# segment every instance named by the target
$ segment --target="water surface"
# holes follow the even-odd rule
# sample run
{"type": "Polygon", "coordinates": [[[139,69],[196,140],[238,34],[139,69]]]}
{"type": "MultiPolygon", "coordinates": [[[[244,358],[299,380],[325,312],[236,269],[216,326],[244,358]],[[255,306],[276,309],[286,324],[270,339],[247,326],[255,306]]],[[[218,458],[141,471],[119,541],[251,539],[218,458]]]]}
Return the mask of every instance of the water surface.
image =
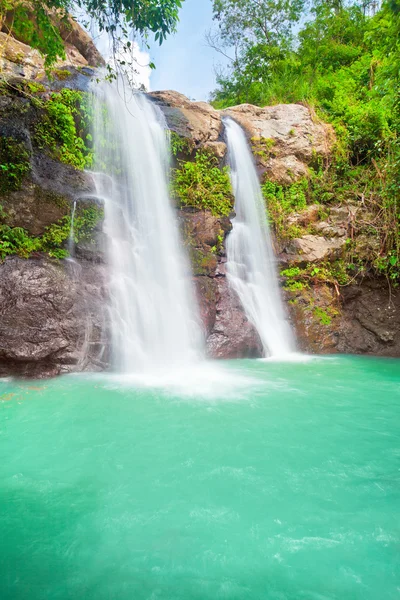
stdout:
{"type": "Polygon", "coordinates": [[[400,434],[400,361],[341,357],[298,362],[238,361],[217,365],[192,379],[182,372],[183,387],[161,381],[74,376],[43,382],[0,381],[0,599],[5,600],[216,600],[388,600],[400,598],[400,434]]]}

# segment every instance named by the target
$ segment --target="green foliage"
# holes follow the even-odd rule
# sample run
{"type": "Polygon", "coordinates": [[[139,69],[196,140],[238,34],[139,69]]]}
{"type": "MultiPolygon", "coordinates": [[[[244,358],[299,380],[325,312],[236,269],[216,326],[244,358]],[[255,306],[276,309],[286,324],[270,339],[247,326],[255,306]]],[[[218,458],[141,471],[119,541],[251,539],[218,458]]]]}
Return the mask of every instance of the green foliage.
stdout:
{"type": "MultiPolygon", "coordinates": [[[[68,256],[68,251],[63,247],[70,236],[71,228],[71,217],[68,215],[63,217],[57,222],[52,224],[46,228],[42,236],[34,237],[29,234],[24,228],[18,227],[12,227],[3,223],[0,224],[0,259],[4,260],[6,256],[13,255],[17,255],[23,258],[27,258],[34,253],[40,252],[45,253],[54,258],[61,259],[68,256]]],[[[90,207],[79,212],[74,221],[74,237],[76,242],[89,236],[103,215],[103,211],[96,207],[90,207]]],[[[0,220],[4,220],[7,216],[0,205],[0,220]]]]}
{"type": "Polygon", "coordinates": [[[293,267],[286,269],[282,270],[280,274],[285,277],[290,278],[292,278],[300,275],[301,273],[301,271],[299,267],[293,267]]]}
{"type": "Polygon", "coordinates": [[[40,51],[45,57],[45,67],[49,67],[59,59],[65,59],[66,55],[63,41],[57,27],[55,25],[50,10],[55,9],[59,11],[60,18],[61,22],[66,20],[66,12],[73,3],[68,0],[56,0],[47,2],[46,0],[31,0],[29,5],[19,0],[0,0],[0,22],[5,21],[6,27],[14,36],[30,46],[40,51]]]}
{"type": "Polygon", "coordinates": [[[85,141],[90,141],[90,135],[85,133],[88,129],[91,119],[91,110],[87,95],[79,91],[64,89],[60,92],[52,93],[50,98],[43,106],[43,117],[36,126],[34,140],[35,144],[40,148],[46,149],[54,158],[80,169],[91,166],[93,156],[85,141]]]}
{"type": "Polygon", "coordinates": [[[217,254],[223,250],[224,248],[224,231],[222,230],[220,230],[218,235],[217,236],[217,243],[211,249],[212,252],[216,254],[217,254]]]}
{"type": "Polygon", "coordinates": [[[30,171],[30,156],[23,142],[14,139],[10,137],[0,137],[0,192],[3,193],[20,189],[23,179],[30,171]]]}
{"type": "MultiPolygon", "coordinates": [[[[333,124],[337,138],[334,156],[329,165],[314,165],[306,195],[308,203],[337,204],[351,204],[359,207],[352,229],[353,238],[346,259],[357,268],[372,267],[395,283],[400,281],[400,109],[400,45],[400,0],[385,0],[379,11],[375,2],[315,1],[294,41],[277,34],[271,39],[261,35],[253,15],[253,23],[249,25],[236,14],[217,13],[217,22],[234,33],[239,40],[249,37],[244,43],[247,47],[237,55],[229,72],[219,76],[218,88],[214,94],[214,103],[219,109],[246,101],[262,106],[285,102],[300,102],[313,108],[318,117],[333,124]]],[[[299,233],[285,225],[285,216],[293,210],[279,191],[266,189],[265,193],[278,236],[291,238],[299,233]]],[[[223,7],[236,1],[220,0],[223,7]]],[[[250,17],[251,4],[249,0],[246,14],[250,17]]],[[[247,4],[244,0],[239,4],[242,8],[247,4]]]]}
{"type": "Polygon", "coordinates": [[[213,155],[205,151],[198,151],[193,162],[181,162],[179,168],[173,170],[172,185],[172,195],[183,205],[211,211],[213,215],[229,215],[232,210],[233,204],[233,196],[227,167],[220,169],[218,163],[218,159],[213,155]]]}
{"type": "Polygon", "coordinates": [[[275,140],[269,138],[259,137],[256,136],[251,138],[251,145],[253,154],[259,158],[263,160],[268,160],[273,154],[272,149],[275,144],[275,140]]]}
{"type": "Polygon", "coordinates": [[[71,72],[66,69],[52,69],[51,72],[51,77],[56,79],[60,81],[64,81],[72,77],[71,72]]]}
{"type": "Polygon", "coordinates": [[[173,156],[177,156],[180,154],[191,154],[194,148],[194,145],[192,141],[186,138],[180,136],[176,133],[170,130],[170,145],[173,156]]]}
{"type": "Polygon", "coordinates": [[[327,311],[319,307],[316,307],[313,312],[314,316],[314,317],[318,319],[321,325],[325,325],[327,326],[331,324],[331,316],[328,315],[327,311]]]}
{"type": "Polygon", "coordinates": [[[119,51],[127,52],[132,49],[132,44],[129,40],[134,33],[146,39],[150,32],[154,34],[154,38],[161,44],[170,32],[174,32],[183,0],[122,0],[118,2],[94,0],[30,0],[29,4],[16,0],[0,0],[0,23],[16,37],[32,47],[38,49],[45,57],[45,66],[49,69],[60,59],[65,59],[65,46],[59,29],[63,29],[67,34],[71,26],[68,15],[80,10],[86,15],[88,23],[95,24],[100,32],[106,32],[110,37],[116,58],[122,66],[127,60],[118,58],[119,51]]]}
{"type": "Polygon", "coordinates": [[[329,283],[338,287],[349,283],[350,277],[348,271],[350,266],[343,260],[337,260],[332,262],[322,262],[317,265],[313,264],[307,264],[304,268],[296,267],[290,267],[281,271],[280,275],[285,278],[285,289],[292,291],[301,290],[308,287],[310,284],[314,285],[324,283],[329,283]]]}
{"type": "Polygon", "coordinates": [[[288,225],[287,218],[290,213],[300,211],[306,207],[307,201],[308,183],[307,179],[303,179],[298,182],[286,186],[280,185],[270,181],[265,182],[262,187],[262,191],[267,204],[269,218],[275,230],[278,237],[286,239],[297,237],[302,234],[302,229],[295,225],[288,225]]]}

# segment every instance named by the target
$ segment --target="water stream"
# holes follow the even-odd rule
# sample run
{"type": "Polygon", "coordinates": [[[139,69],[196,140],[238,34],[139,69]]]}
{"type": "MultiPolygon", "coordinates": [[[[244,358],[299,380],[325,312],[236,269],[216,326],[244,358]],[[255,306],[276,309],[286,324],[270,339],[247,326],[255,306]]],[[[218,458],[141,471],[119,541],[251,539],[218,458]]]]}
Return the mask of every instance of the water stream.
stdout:
{"type": "Polygon", "coordinates": [[[76,207],[76,199],[73,203],[73,205],[71,213],[71,221],[70,232],[68,240],[68,251],[71,259],[73,259],[75,255],[75,243],[74,230],[74,226],[76,207]]]}
{"type": "Polygon", "coordinates": [[[276,263],[267,220],[266,210],[254,162],[243,130],[233,119],[224,119],[228,148],[228,156],[235,199],[235,207],[236,217],[233,221],[233,229],[227,239],[227,273],[231,287],[236,291],[247,316],[259,333],[266,356],[284,357],[294,350],[294,339],[287,321],[279,290],[276,269],[276,263]]]}
{"type": "Polygon", "coordinates": [[[168,193],[169,148],[165,120],[160,110],[143,95],[130,92],[120,81],[113,84],[102,82],[96,88],[94,143],[99,173],[94,175],[99,196],[105,197],[105,230],[109,244],[111,307],[110,311],[113,342],[113,361],[115,370],[127,373],[181,367],[194,363],[200,354],[201,337],[196,303],[190,280],[190,271],[179,236],[177,223],[168,193]]]}

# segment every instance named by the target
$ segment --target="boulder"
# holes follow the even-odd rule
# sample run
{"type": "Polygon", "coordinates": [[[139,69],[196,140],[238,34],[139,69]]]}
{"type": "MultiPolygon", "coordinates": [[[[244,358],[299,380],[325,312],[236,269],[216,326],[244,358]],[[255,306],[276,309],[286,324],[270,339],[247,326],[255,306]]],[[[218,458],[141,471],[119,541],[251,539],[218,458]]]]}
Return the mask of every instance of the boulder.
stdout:
{"type": "Polygon", "coordinates": [[[262,357],[263,353],[262,343],[254,327],[247,318],[237,295],[230,287],[227,278],[224,274],[220,274],[217,279],[217,298],[215,322],[211,333],[207,339],[207,349],[208,355],[212,358],[221,358],[225,359],[262,357]]]}
{"type": "Polygon", "coordinates": [[[197,147],[205,144],[214,149],[215,153],[223,156],[226,151],[226,147],[221,137],[223,129],[221,117],[221,114],[208,104],[204,102],[192,102],[182,94],[172,91],[159,91],[157,92],[152,92],[147,96],[156,103],[162,111],[165,117],[169,129],[180,136],[189,140],[197,147]],[[218,145],[214,144],[218,141],[218,145]]]}
{"type": "Polygon", "coordinates": [[[281,257],[284,262],[297,263],[310,263],[327,260],[331,260],[340,257],[341,251],[344,247],[346,243],[346,239],[342,237],[338,238],[327,238],[320,236],[308,234],[302,237],[291,240],[285,247],[281,257]]]}
{"type": "Polygon", "coordinates": [[[7,34],[0,31],[0,72],[2,75],[21,76],[27,79],[35,79],[44,73],[44,60],[38,51],[15,39],[7,34]]]}
{"type": "Polygon", "coordinates": [[[86,263],[77,264],[71,261],[58,262],[43,258],[34,258],[27,260],[14,257],[7,259],[0,267],[0,373],[40,377],[73,371],[92,370],[103,370],[107,362],[108,347],[105,314],[105,304],[106,294],[104,285],[105,275],[103,266],[86,263]]]}

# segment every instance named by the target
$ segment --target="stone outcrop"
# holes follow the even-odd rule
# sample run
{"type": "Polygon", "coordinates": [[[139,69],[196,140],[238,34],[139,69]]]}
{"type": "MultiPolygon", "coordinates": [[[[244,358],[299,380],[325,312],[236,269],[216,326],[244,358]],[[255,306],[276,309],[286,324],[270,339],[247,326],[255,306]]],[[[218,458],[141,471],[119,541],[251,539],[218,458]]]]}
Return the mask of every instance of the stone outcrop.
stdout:
{"type": "Polygon", "coordinates": [[[191,102],[182,94],[172,91],[153,92],[149,95],[164,113],[169,128],[177,134],[193,143],[194,148],[206,147],[211,149],[222,160],[226,154],[222,118],[227,115],[237,121],[245,130],[252,145],[260,176],[283,184],[292,182],[308,174],[308,166],[319,157],[328,157],[335,137],[332,128],[318,121],[308,108],[298,104],[284,105],[262,108],[246,104],[219,111],[204,102],[191,102]]]}
{"type": "Polygon", "coordinates": [[[223,240],[232,228],[230,220],[226,217],[221,218],[215,217],[208,211],[198,211],[188,209],[180,211],[180,216],[182,235],[191,260],[198,301],[205,332],[207,353],[210,358],[233,358],[262,356],[262,346],[258,335],[253,326],[248,320],[235,293],[229,289],[225,266],[226,260],[223,240]]]}
{"type": "Polygon", "coordinates": [[[295,326],[300,350],[317,354],[347,353],[356,354],[368,354],[389,357],[400,357],[400,295],[397,290],[389,289],[386,279],[361,277],[351,284],[340,289],[340,296],[334,286],[323,283],[295,293],[287,294],[288,306],[292,322],[295,326]]]}
{"type": "Polygon", "coordinates": [[[109,351],[105,309],[105,286],[104,267],[84,261],[79,264],[67,261],[62,263],[44,258],[32,258],[28,260],[13,257],[5,260],[0,269],[0,375],[16,374],[32,377],[50,376],[66,372],[86,370],[96,371],[104,369],[107,365],[109,351]]]}
{"type": "Polygon", "coordinates": [[[220,113],[204,102],[192,102],[182,94],[172,91],[161,91],[159,92],[152,92],[148,95],[160,108],[164,114],[169,129],[181,137],[191,141],[196,149],[204,145],[213,148],[213,144],[220,155],[224,155],[227,147],[222,145],[222,135],[223,129],[220,113]]]}
{"type": "Polygon", "coordinates": [[[261,108],[246,104],[226,109],[223,113],[233,118],[244,128],[250,138],[261,177],[280,183],[290,183],[308,174],[308,167],[318,156],[325,157],[329,155],[334,138],[332,129],[325,124],[318,121],[308,108],[298,104],[278,105],[270,107],[261,108]]]}
{"type": "MultiPolygon", "coordinates": [[[[45,78],[44,59],[38,51],[27,45],[23,36],[23,31],[17,37],[12,26],[13,18],[12,11],[10,11],[3,23],[3,27],[0,33],[0,73],[4,76],[20,76],[30,80],[38,80],[45,78]]],[[[104,66],[105,62],[89,35],[75,20],[70,17],[65,21],[61,21],[55,13],[52,18],[54,25],[59,31],[62,39],[65,43],[66,58],[57,62],[54,69],[62,69],[68,66],[81,68],[89,66],[94,67],[104,66]]],[[[26,7],[27,18],[35,19],[34,11],[27,2],[26,7]]]]}
{"type": "Polygon", "coordinates": [[[312,263],[327,260],[331,260],[340,257],[341,250],[346,245],[346,239],[342,237],[336,238],[329,238],[308,234],[300,238],[296,238],[292,240],[285,246],[284,251],[281,256],[285,262],[296,263],[312,263]]]}

